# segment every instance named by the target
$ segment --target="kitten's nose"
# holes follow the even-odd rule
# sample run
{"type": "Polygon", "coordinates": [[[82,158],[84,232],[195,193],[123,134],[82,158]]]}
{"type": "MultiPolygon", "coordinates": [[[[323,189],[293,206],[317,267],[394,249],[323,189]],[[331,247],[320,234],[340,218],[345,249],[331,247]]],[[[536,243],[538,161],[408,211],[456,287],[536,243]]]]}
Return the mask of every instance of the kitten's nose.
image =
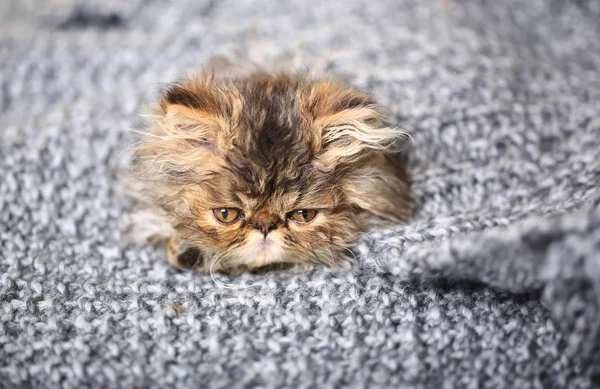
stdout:
{"type": "Polygon", "coordinates": [[[269,232],[277,227],[277,225],[280,221],[279,217],[274,213],[267,210],[263,210],[256,215],[255,219],[255,228],[261,231],[265,239],[269,232]]]}
{"type": "Polygon", "coordinates": [[[267,237],[268,233],[276,227],[276,223],[272,222],[270,222],[264,223],[260,222],[255,225],[255,228],[259,229],[265,238],[267,237]]]}

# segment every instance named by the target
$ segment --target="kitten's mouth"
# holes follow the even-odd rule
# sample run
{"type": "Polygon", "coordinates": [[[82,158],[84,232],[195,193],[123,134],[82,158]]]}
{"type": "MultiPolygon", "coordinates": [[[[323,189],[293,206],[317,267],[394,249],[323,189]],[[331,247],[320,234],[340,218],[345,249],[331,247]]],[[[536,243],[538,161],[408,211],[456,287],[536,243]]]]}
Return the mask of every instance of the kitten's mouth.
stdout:
{"type": "Polygon", "coordinates": [[[268,238],[270,237],[266,237],[256,245],[262,249],[265,249],[271,247],[275,244],[272,239],[268,238]]]}
{"type": "Polygon", "coordinates": [[[267,237],[256,244],[254,251],[260,256],[262,255],[267,256],[271,255],[271,256],[279,253],[279,248],[277,244],[267,237]]]}
{"type": "Polygon", "coordinates": [[[247,263],[261,266],[276,262],[280,262],[283,256],[283,254],[281,246],[271,238],[267,237],[263,239],[262,238],[254,244],[252,248],[248,250],[247,257],[247,263]]]}

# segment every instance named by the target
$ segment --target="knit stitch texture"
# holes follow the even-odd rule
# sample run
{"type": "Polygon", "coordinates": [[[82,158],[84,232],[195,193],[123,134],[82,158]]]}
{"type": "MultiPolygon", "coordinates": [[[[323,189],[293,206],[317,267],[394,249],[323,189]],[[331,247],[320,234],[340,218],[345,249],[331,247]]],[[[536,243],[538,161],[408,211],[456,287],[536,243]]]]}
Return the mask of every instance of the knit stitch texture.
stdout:
{"type": "Polygon", "coordinates": [[[248,0],[129,0],[1,0],[0,9],[0,387],[178,387],[270,387],[587,388],[600,386],[600,3],[592,0],[423,1],[403,0],[346,2],[301,0],[259,3],[248,0]],[[137,137],[130,131],[147,123],[137,113],[155,100],[160,87],[218,55],[320,70],[374,95],[389,111],[389,122],[402,125],[414,138],[403,153],[411,178],[415,217],[408,224],[368,232],[355,250],[359,265],[351,271],[315,271],[305,275],[217,276],[217,281],[247,288],[220,288],[208,276],[170,268],[161,247],[126,242],[126,220],[132,205],[118,190],[118,170],[127,166],[128,147],[137,137]]]}

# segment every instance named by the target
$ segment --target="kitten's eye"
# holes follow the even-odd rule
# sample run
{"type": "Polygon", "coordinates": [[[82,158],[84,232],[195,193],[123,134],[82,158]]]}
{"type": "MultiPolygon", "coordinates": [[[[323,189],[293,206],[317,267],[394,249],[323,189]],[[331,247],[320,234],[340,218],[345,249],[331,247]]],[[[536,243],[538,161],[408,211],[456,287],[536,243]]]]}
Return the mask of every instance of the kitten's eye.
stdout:
{"type": "Polygon", "coordinates": [[[230,224],[236,221],[242,217],[242,213],[239,209],[235,208],[218,208],[212,210],[213,216],[220,222],[226,224],[230,224]]]}
{"type": "Polygon", "coordinates": [[[306,224],[312,221],[315,217],[317,213],[317,211],[316,210],[308,209],[301,209],[297,210],[293,210],[290,216],[297,224],[306,224]]]}

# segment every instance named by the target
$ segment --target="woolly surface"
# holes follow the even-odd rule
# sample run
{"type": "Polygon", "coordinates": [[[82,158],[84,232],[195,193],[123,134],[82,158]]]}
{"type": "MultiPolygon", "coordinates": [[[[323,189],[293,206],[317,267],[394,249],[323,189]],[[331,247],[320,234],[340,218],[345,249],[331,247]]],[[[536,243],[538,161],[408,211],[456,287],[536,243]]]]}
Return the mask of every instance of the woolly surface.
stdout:
{"type": "Polygon", "coordinates": [[[600,214],[598,210],[600,169],[600,47],[598,2],[549,0],[492,2],[462,1],[313,2],[304,0],[260,4],[248,1],[91,1],[49,0],[45,2],[2,0],[0,12],[0,386],[5,387],[345,387],[539,387],[591,387],[600,383],[600,214]],[[215,55],[236,56],[239,52],[260,63],[287,62],[327,72],[373,94],[390,112],[390,122],[403,124],[415,139],[404,155],[412,178],[415,218],[405,225],[371,232],[355,250],[361,265],[349,272],[316,271],[305,275],[218,277],[218,281],[255,287],[240,289],[219,288],[205,275],[178,272],[167,265],[162,248],[122,243],[129,203],[117,190],[117,170],[126,164],[119,151],[136,140],[128,130],[144,124],[137,113],[157,96],[159,86],[197,68],[215,55]]]}

